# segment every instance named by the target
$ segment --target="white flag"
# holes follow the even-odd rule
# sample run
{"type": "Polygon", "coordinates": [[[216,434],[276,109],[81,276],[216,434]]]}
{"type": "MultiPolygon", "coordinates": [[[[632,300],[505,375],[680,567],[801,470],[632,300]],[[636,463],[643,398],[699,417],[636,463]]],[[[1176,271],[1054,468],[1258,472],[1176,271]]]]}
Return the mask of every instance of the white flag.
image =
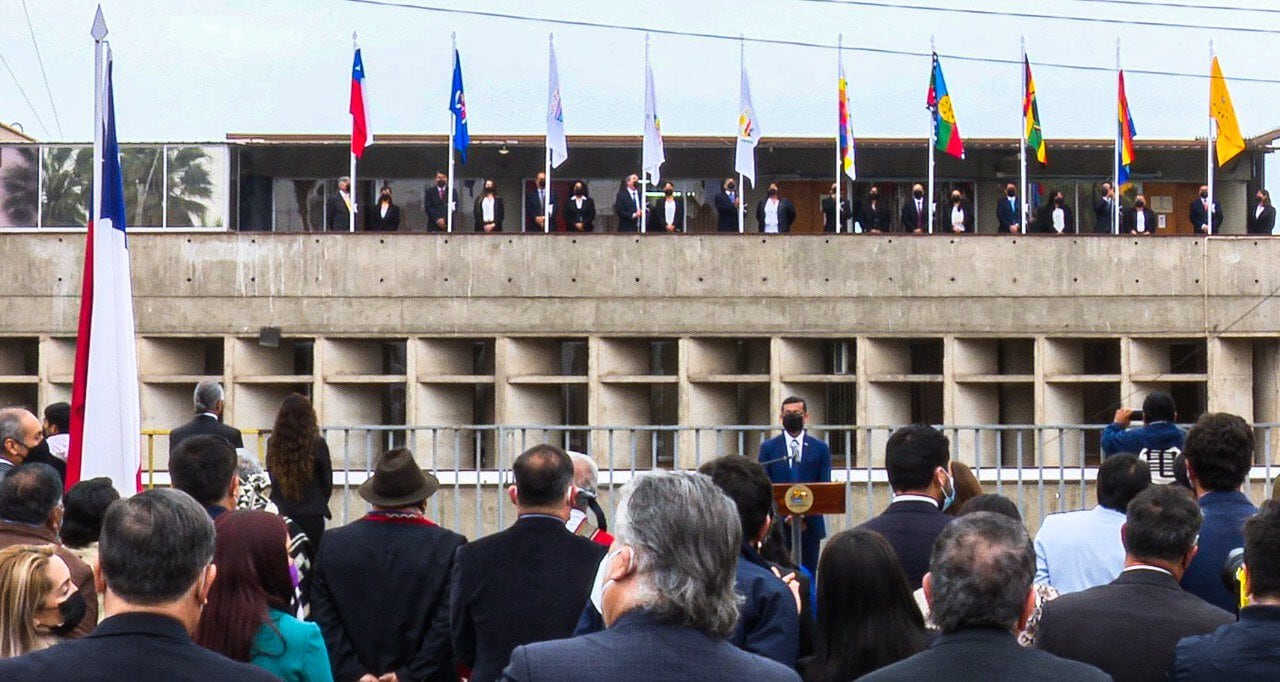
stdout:
{"type": "Polygon", "coordinates": [[[740,108],[738,123],[735,171],[751,181],[755,186],[755,166],[754,151],[761,136],[759,125],[752,103],[747,73],[743,65],[741,73],[741,85],[740,108]]]}
{"type": "Polygon", "coordinates": [[[659,181],[661,165],[665,162],[665,157],[660,122],[656,109],[656,101],[655,88],[652,70],[646,58],[645,123],[643,145],[643,153],[645,160],[645,165],[643,169],[649,176],[651,182],[655,183],[659,181]]]}
{"type": "Polygon", "coordinates": [[[550,47],[549,70],[549,100],[547,114],[546,146],[550,156],[550,163],[553,168],[557,167],[567,160],[567,139],[565,134],[561,94],[556,56],[553,43],[550,47]]]}

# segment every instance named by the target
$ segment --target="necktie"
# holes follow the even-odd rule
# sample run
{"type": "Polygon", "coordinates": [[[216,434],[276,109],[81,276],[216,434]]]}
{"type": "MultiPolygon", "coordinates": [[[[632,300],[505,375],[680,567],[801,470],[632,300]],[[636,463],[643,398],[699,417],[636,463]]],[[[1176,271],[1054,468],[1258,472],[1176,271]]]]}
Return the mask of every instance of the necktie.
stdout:
{"type": "Polygon", "coordinates": [[[539,195],[539,199],[540,203],[545,203],[545,191],[540,189],[538,193],[539,195]]]}
{"type": "Polygon", "coordinates": [[[443,199],[445,194],[445,192],[444,188],[440,188],[438,189],[440,198],[443,199]]]}
{"type": "Polygon", "coordinates": [[[798,441],[792,440],[790,444],[791,452],[791,456],[789,462],[789,466],[794,467],[800,458],[800,447],[798,441]]]}
{"type": "Polygon", "coordinates": [[[917,227],[923,228],[924,219],[922,204],[922,200],[916,200],[917,216],[917,227]]]}

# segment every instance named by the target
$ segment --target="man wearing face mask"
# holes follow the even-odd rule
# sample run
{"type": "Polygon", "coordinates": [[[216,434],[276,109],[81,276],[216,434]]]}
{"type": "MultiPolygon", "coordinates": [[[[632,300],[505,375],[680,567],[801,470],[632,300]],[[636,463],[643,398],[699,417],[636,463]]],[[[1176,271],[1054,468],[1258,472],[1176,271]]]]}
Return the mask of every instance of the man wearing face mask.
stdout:
{"type": "Polygon", "coordinates": [[[1012,183],[1007,183],[1005,190],[1005,198],[997,202],[997,215],[998,225],[997,232],[1005,234],[1018,234],[1023,232],[1023,207],[1017,196],[1016,186],[1012,183]]]}
{"type": "Polygon", "coordinates": [[[1212,202],[1212,226],[1210,226],[1209,214],[1210,206],[1208,190],[1208,186],[1200,186],[1198,198],[1191,202],[1189,216],[1196,232],[1206,234],[1217,234],[1224,219],[1220,205],[1216,200],[1212,202]]]}
{"type": "Polygon", "coordinates": [[[628,233],[639,232],[641,215],[646,208],[646,203],[638,183],[639,176],[633,173],[625,178],[615,198],[614,210],[618,221],[617,231],[628,233]]]}
{"type": "Polygon", "coordinates": [[[547,191],[545,173],[541,172],[536,174],[534,191],[526,192],[524,200],[525,218],[525,232],[543,232],[545,228],[545,218],[549,216],[554,223],[557,208],[554,196],[547,191]]]}
{"type": "Polygon", "coordinates": [[[424,207],[428,220],[428,231],[443,232],[447,230],[448,216],[449,212],[455,209],[457,198],[457,190],[453,191],[452,196],[449,196],[448,187],[448,176],[441,172],[436,172],[434,186],[428,187],[424,196],[424,207]]]}
{"type": "MultiPolygon", "coordinates": [[[[783,433],[760,444],[758,460],[774,483],[831,482],[831,456],[828,444],[807,434],[805,430],[809,418],[807,403],[803,398],[792,396],[783,400],[780,417],[783,433]]],[[[815,573],[819,557],[819,546],[826,533],[824,518],[820,515],[805,516],[801,540],[801,564],[815,573]]],[[[790,531],[783,535],[790,544],[790,531]]]]}
{"type": "Polygon", "coordinates": [[[481,196],[476,199],[474,207],[474,231],[479,232],[501,232],[504,218],[504,210],[502,198],[497,195],[495,182],[491,179],[485,179],[481,196]]]}
{"type": "Polygon", "coordinates": [[[773,182],[768,185],[767,197],[758,203],[756,209],[756,216],[760,233],[789,233],[796,217],[796,212],[791,200],[782,197],[777,183],[773,182]]]}
{"type": "MultiPolygon", "coordinates": [[[[108,509],[103,522],[96,586],[105,593],[106,619],[89,636],[20,657],[0,661],[0,680],[57,680],[67,682],[151,682],[168,681],[259,682],[279,679],[259,667],[230,660],[196,644],[190,638],[198,623],[217,572],[212,562],[215,541],[213,524],[203,509],[185,493],[170,489],[154,489],[117,502],[108,509]]],[[[84,594],[87,606],[97,601],[84,594]]]]}
{"type": "Polygon", "coordinates": [[[860,215],[859,222],[864,232],[875,234],[889,232],[891,227],[892,215],[887,203],[881,199],[879,188],[873,185],[869,190],[868,199],[860,215]]]}
{"type": "Polygon", "coordinates": [[[893,495],[891,503],[882,514],[867,521],[860,526],[880,533],[895,550],[912,590],[921,588],[923,576],[928,572],[930,555],[936,538],[953,519],[944,512],[955,500],[955,482],[950,470],[949,441],[941,432],[931,426],[916,424],[900,428],[891,435],[886,444],[885,465],[893,495]]]}
{"type": "Polygon", "coordinates": [[[1124,209],[1121,222],[1123,232],[1134,235],[1153,235],[1158,226],[1156,214],[1147,204],[1144,195],[1137,195],[1133,207],[1124,209]]]}
{"type": "Polygon", "coordinates": [[[62,494],[62,482],[56,471],[46,464],[32,463],[16,469],[0,483],[0,548],[25,544],[53,544],[58,546],[57,555],[67,564],[78,591],[74,599],[83,603],[83,617],[64,632],[58,634],[74,638],[86,635],[97,625],[98,605],[92,569],[71,551],[61,546],[59,536],[63,517],[62,494]]]}
{"type": "Polygon", "coordinates": [[[574,182],[572,195],[566,204],[564,215],[570,230],[576,232],[592,232],[594,228],[594,220],[596,216],[596,206],[593,198],[588,195],[585,184],[581,179],[574,182]]]}
{"type": "Polygon", "coordinates": [[[39,420],[28,410],[18,407],[0,408],[0,481],[16,467],[21,465],[43,440],[43,431],[39,420]]]}
{"type": "Polygon", "coordinates": [[[928,228],[928,220],[929,204],[925,198],[924,186],[918,183],[912,186],[912,196],[904,202],[901,213],[901,221],[905,232],[916,234],[924,234],[928,228]]]}
{"type": "Polygon", "coordinates": [[[647,229],[657,232],[674,233],[683,231],[684,219],[684,208],[682,199],[674,197],[674,185],[669,181],[663,184],[663,197],[653,203],[650,211],[651,219],[651,226],[647,229]]]}
{"type": "Polygon", "coordinates": [[[1105,181],[1101,186],[1101,196],[1094,205],[1095,217],[1094,234],[1111,234],[1113,230],[1114,212],[1114,202],[1116,198],[1113,193],[1111,183],[1105,181]]]}
{"type": "MultiPolygon", "coordinates": [[[[836,218],[836,202],[835,197],[837,190],[837,184],[831,184],[830,195],[822,198],[820,204],[823,215],[823,229],[824,233],[848,232],[850,221],[859,219],[857,214],[853,213],[853,208],[847,196],[841,198],[838,225],[836,218]]],[[[857,211],[861,211],[860,205],[857,211]]]]}
{"type": "Polygon", "coordinates": [[[717,193],[713,200],[718,215],[717,232],[739,232],[739,213],[741,206],[741,195],[737,192],[736,181],[732,178],[727,178],[722,184],[721,192],[717,193]]]}

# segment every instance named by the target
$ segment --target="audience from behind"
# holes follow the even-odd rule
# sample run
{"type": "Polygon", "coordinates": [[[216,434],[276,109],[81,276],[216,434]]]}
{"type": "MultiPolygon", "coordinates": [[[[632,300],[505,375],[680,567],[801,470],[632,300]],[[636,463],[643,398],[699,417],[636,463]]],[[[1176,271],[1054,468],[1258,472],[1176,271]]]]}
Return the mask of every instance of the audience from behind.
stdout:
{"type": "Polygon", "coordinates": [[[1035,538],[1037,568],[1036,583],[1050,585],[1063,595],[1110,583],[1120,574],[1125,562],[1125,551],[1121,541],[1121,528],[1125,521],[1125,512],[1130,501],[1151,484],[1152,478],[1148,463],[1130,454],[1116,454],[1104,460],[1098,470],[1096,492],[1098,504],[1091,509],[1056,513],[1045,517],[1035,538]]]}
{"type": "Polygon", "coordinates": [[[1201,513],[1193,498],[1184,489],[1158,484],[1143,491],[1129,505],[1122,533],[1126,555],[1124,571],[1112,582],[1067,595],[1045,606],[1036,646],[1055,655],[1087,663],[1101,669],[1118,682],[1165,679],[1177,642],[1184,637],[1207,633],[1234,620],[1232,615],[1182,590],[1177,581],[1196,552],[1196,539],[1201,523],[1201,513]]]}
{"type": "Polygon", "coordinates": [[[955,494],[954,501],[945,512],[949,516],[955,517],[963,513],[967,503],[972,499],[983,494],[982,486],[971,469],[964,462],[952,461],[951,466],[951,472],[954,476],[955,494]]]}
{"type": "Polygon", "coordinates": [[[929,557],[936,538],[953,519],[945,513],[953,504],[957,494],[956,482],[951,470],[948,438],[939,431],[927,425],[917,424],[903,427],[894,432],[887,441],[885,456],[887,474],[893,496],[890,504],[882,514],[867,521],[861,527],[875,531],[883,536],[894,549],[906,575],[909,587],[913,590],[920,588],[923,576],[928,569],[929,557]]]}
{"type": "Polygon", "coordinates": [[[698,471],[710,477],[716,486],[733,501],[739,516],[741,533],[739,555],[735,572],[735,590],[743,597],[738,621],[728,640],[744,650],[772,659],[790,668],[795,668],[799,650],[800,626],[797,596],[779,576],[772,566],[759,555],[758,546],[769,532],[774,504],[770,478],[759,463],[738,455],[729,455],[705,462],[698,471]]]}
{"type": "Polygon", "coordinates": [[[1230,551],[1243,545],[1243,523],[1258,510],[1240,490],[1252,466],[1255,444],[1253,430],[1240,416],[1223,413],[1208,413],[1201,417],[1187,435],[1185,451],[1188,471],[1203,517],[1199,541],[1199,551],[1180,580],[1184,589],[1233,614],[1239,610],[1238,598],[1229,592],[1221,579],[1222,567],[1230,551]]]}
{"type": "Polygon", "coordinates": [[[66,635],[72,638],[82,637],[90,633],[98,623],[99,610],[93,568],[80,559],[74,552],[60,544],[59,535],[63,522],[62,483],[55,470],[45,464],[33,463],[16,468],[0,482],[0,548],[18,545],[49,544],[57,546],[56,554],[70,570],[72,581],[85,603],[85,617],[66,635]]]}
{"type": "Polygon", "coordinates": [[[258,667],[229,660],[190,641],[218,571],[212,562],[215,543],[213,523],[201,506],[184,493],[169,489],[152,489],[112,504],[107,513],[101,531],[97,584],[104,592],[108,616],[90,636],[16,658],[0,661],[0,680],[30,680],[150,682],[166,681],[237,682],[278,679],[258,667]]]}
{"type": "Polygon", "coordinates": [[[30,411],[20,407],[7,407],[0,410],[0,480],[4,479],[14,468],[23,464],[27,457],[39,446],[43,439],[43,434],[40,422],[30,411]]]}
{"type": "Polygon", "coordinates": [[[573,466],[573,483],[576,490],[566,523],[566,528],[577,535],[591,540],[605,547],[610,547],[614,538],[600,526],[604,518],[603,511],[597,500],[598,466],[592,458],[582,453],[569,451],[573,466]],[[587,513],[590,509],[595,514],[597,523],[593,524],[588,519],[587,513]]]}
{"type": "MultiPolygon", "coordinates": [[[[99,540],[103,520],[110,505],[120,498],[110,479],[105,476],[81,481],[72,487],[65,495],[63,519],[59,535],[62,543],[90,568],[96,566],[98,558],[99,540]]],[[[105,613],[102,594],[97,593],[97,617],[101,618],[105,613]]]]}
{"type": "Polygon", "coordinates": [[[1022,679],[1076,681],[1109,679],[1104,673],[1088,665],[1062,659],[1035,649],[1019,646],[1013,634],[1022,628],[1034,609],[1034,552],[1025,528],[1020,522],[991,512],[978,512],[961,516],[941,532],[934,546],[924,587],[935,620],[942,632],[927,650],[861,678],[867,680],[916,680],[933,679],[966,680],[1022,679]]]}
{"type": "Polygon", "coordinates": [[[1182,451],[1186,437],[1185,432],[1175,424],[1177,416],[1174,400],[1167,392],[1153,392],[1144,399],[1142,419],[1144,426],[1129,429],[1134,411],[1124,407],[1117,409],[1112,423],[1105,427],[1100,438],[1104,459],[1119,453],[1133,453],[1150,464],[1153,477],[1165,483],[1173,479],[1172,464],[1177,455],[1182,451]]]}
{"type": "Polygon", "coordinates": [[[318,548],[325,528],[325,519],[333,517],[328,507],[333,487],[332,463],[328,447],[320,432],[316,414],[309,400],[301,394],[293,393],[284,399],[276,418],[266,452],[266,465],[272,485],[271,499],[281,514],[291,519],[300,526],[314,547],[318,548]]]}
{"type": "Polygon", "coordinates": [[[1186,464],[1186,457],[1185,453],[1179,453],[1175,459],[1173,464],[1174,470],[1174,483],[1193,493],[1195,492],[1189,477],[1186,464]]]}
{"type": "Polygon", "coordinates": [[[818,616],[813,657],[802,663],[805,682],[846,682],[906,658],[924,649],[926,642],[923,618],[914,601],[895,553],[884,538],[874,531],[858,528],[840,532],[828,539],[820,560],[817,610],[818,616]]]}
{"type": "Polygon", "coordinates": [[[237,465],[238,457],[230,442],[221,437],[213,435],[195,435],[185,439],[170,455],[169,467],[172,486],[188,494],[203,506],[213,519],[234,508],[238,487],[237,465]]]}
{"type": "Polygon", "coordinates": [[[607,548],[569,531],[566,527],[576,490],[573,484],[574,468],[570,457],[553,445],[541,444],[524,451],[513,463],[514,484],[507,491],[518,512],[513,527],[461,547],[454,564],[450,605],[450,626],[455,658],[473,682],[486,682],[499,679],[513,649],[523,644],[570,637],[591,593],[593,576],[607,548]]]}
{"type": "Polygon", "coordinates": [[[311,615],[323,632],[335,679],[340,681],[390,679],[436,682],[457,682],[457,673],[450,647],[449,608],[450,580],[457,550],[467,541],[461,535],[439,527],[425,516],[425,502],[439,487],[438,479],[418,467],[410,450],[401,448],[385,452],[376,460],[373,474],[357,491],[373,509],[354,523],[328,531],[312,572],[311,615]]]}
{"type": "Polygon", "coordinates": [[[84,618],[86,604],[71,580],[70,570],[64,561],[56,555],[54,545],[14,545],[0,550],[0,658],[10,658],[53,646],[84,618]]]}
{"type": "Polygon", "coordinates": [[[241,453],[238,457],[237,474],[239,482],[235,504],[236,508],[263,511],[279,516],[284,523],[288,532],[288,552],[291,569],[297,577],[294,602],[297,609],[292,613],[300,618],[308,619],[310,614],[310,577],[316,554],[313,543],[299,525],[290,518],[281,514],[271,499],[272,488],[269,476],[255,457],[241,453]]]}
{"type": "Polygon", "coordinates": [[[222,422],[225,405],[225,395],[222,385],[215,381],[206,380],[198,383],[193,394],[195,417],[189,422],[172,430],[169,436],[169,451],[171,457],[180,444],[188,438],[197,435],[210,435],[217,436],[228,442],[234,448],[244,449],[243,438],[239,430],[222,422]]]}
{"type": "MultiPolygon", "coordinates": [[[[960,516],[983,511],[996,513],[1022,522],[1021,514],[1013,501],[1002,495],[990,493],[983,493],[970,498],[963,506],[960,516]]],[[[953,463],[953,467],[960,467],[961,463],[953,463]]]]}
{"type": "Polygon", "coordinates": [[[817,589],[815,575],[802,565],[797,565],[783,538],[790,529],[775,508],[771,514],[768,531],[758,547],[758,553],[771,568],[775,575],[783,577],[794,576],[784,582],[799,598],[799,643],[797,660],[813,655],[815,617],[813,609],[817,599],[817,589]]]}
{"type": "Polygon", "coordinates": [[[616,542],[597,568],[590,599],[603,616],[607,630],[570,639],[517,646],[501,679],[512,682],[623,682],[659,680],[751,680],[755,682],[797,681],[796,673],[779,663],[741,650],[725,641],[738,616],[738,599],[732,578],[742,543],[741,520],[733,504],[704,474],[656,471],[640,473],[621,490],[614,527],[616,542]]]}
{"type": "Polygon", "coordinates": [[[256,665],[288,682],[329,681],[333,679],[323,638],[317,625],[294,618],[294,583],[286,550],[287,530],[281,518],[265,511],[237,510],[221,515],[215,523],[216,543],[213,561],[219,571],[193,637],[196,642],[231,659],[256,665]]]}
{"type": "Polygon", "coordinates": [[[1222,627],[1211,633],[1184,639],[1177,645],[1168,677],[1175,682],[1222,682],[1226,680],[1274,680],[1280,678],[1280,649],[1275,645],[1280,639],[1280,500],[1273,499],[1264,503],[1256,515],[1246,520],[1243,531],[1244,542],[1243,591],[1248,603],[1239,611],[1239,621],[1222,627]]]}

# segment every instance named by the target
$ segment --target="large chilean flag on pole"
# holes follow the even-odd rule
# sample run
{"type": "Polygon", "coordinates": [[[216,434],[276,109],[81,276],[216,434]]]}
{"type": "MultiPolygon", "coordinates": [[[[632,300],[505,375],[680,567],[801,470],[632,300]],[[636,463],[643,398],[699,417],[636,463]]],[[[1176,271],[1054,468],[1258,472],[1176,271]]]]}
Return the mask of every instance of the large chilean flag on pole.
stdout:
{"type": "Polygon", "coordinates": [[[140,443],[140,405],[133,304],[125,222],[124,192],[114,114],[110,47],[105,43],[106,28],[100,10],[93,27],[98,46],[95,116],[94,197],[88,224],[72,393],[72,416],[66,480],[67,488],[84,479],[107,476],[120,495],[128,496],[141,490],[140,443]]]}
{"type": "Polygon", "coordinates": [[[349,107],[349,111],[352,117],[353,125],[351,144],[351,151],[357,159],[361,157],[366,146],[373,143],[373,138],[369,125],[365,100],[365,72],[360,49],[357,47],[354,52],[349,107]]]}

